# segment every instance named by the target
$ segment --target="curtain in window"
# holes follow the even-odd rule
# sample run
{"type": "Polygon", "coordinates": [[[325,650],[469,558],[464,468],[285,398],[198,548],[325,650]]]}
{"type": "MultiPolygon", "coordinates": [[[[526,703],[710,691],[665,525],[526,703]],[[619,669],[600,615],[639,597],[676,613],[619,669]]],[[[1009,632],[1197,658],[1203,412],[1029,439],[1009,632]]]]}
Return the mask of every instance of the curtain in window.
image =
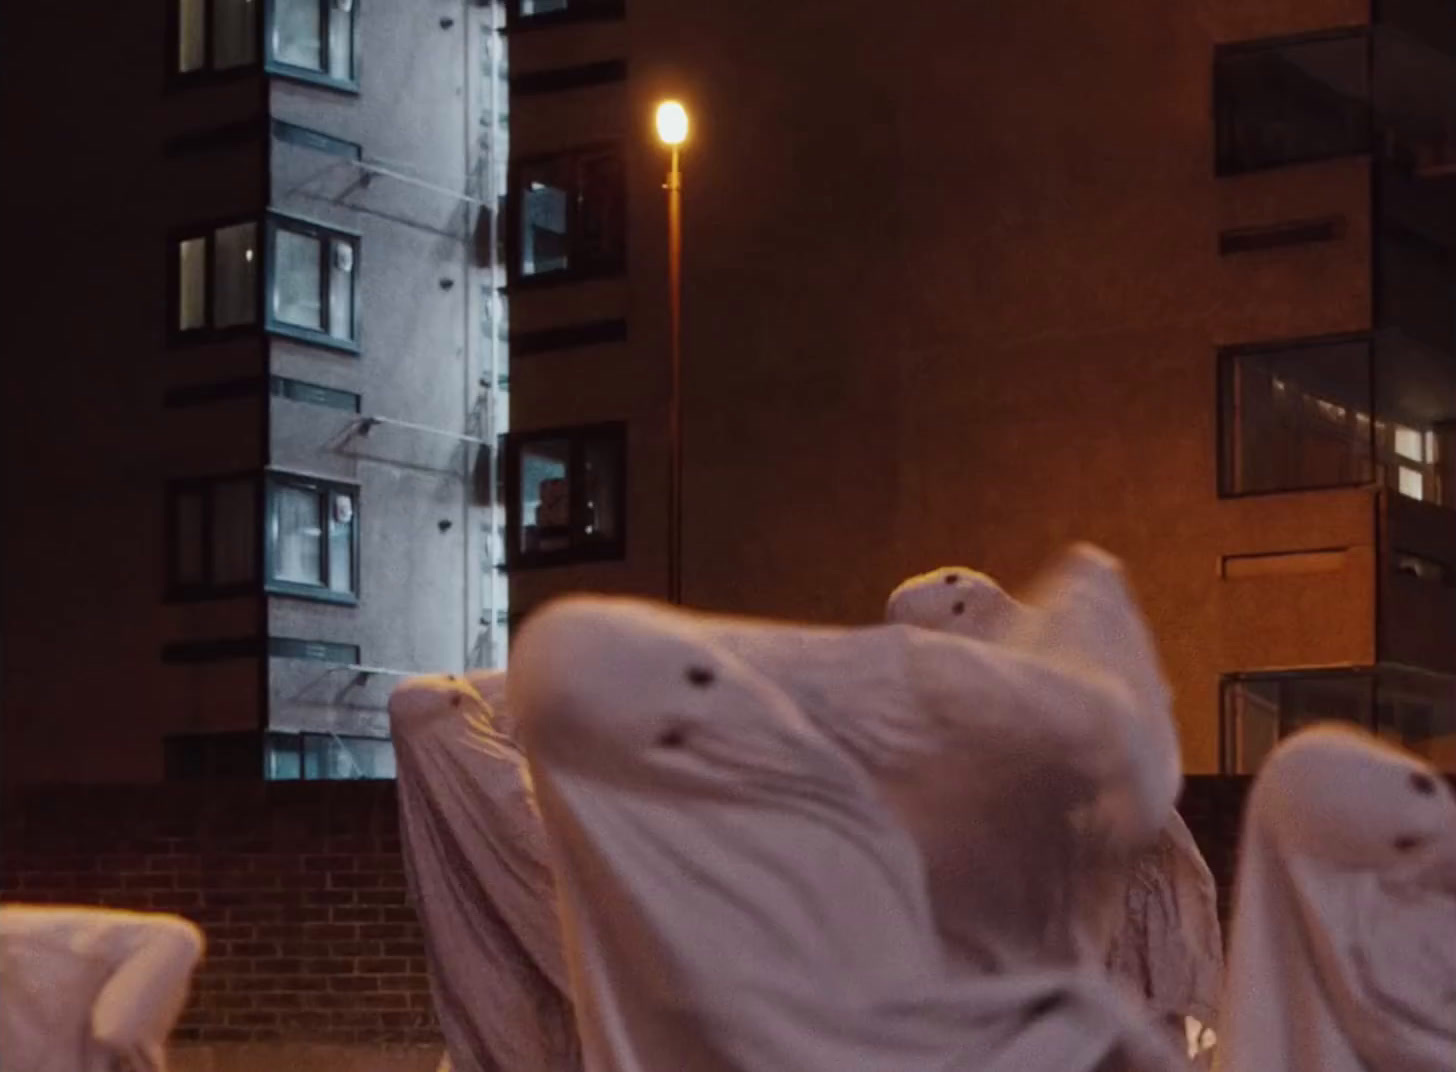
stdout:
{"type": "Polygon", "coordinates": [[[274,499],[276,515],[275,546],[273,573],[277,580],[310,585],[323,585],[322,573],[320,496],[312,490],[284,485],[275,487],[274,499]]]}
{"type": "Polygon", "coordinates": [[[275,59],[282,63],[313,70],[323,70],[322,4],[317,0],[275,0],[272,49],[275,59]]]}
{"type": "Polygon", "coordinates": [[[273,305],[275,319],[285,323],[314,330],[322,330],[324,326],[321,292],[322,242],[311,236],[279,228],[275,232],[275,269],[273,305]]]}

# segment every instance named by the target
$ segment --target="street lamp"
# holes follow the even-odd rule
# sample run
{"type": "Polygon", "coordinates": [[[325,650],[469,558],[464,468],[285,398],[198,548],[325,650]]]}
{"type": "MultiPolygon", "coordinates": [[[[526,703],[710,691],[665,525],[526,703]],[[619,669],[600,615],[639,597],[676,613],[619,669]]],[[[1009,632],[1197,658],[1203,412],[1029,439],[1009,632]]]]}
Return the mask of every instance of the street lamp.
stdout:
{"type": "Polygon", "coordinates": [[[656,126],[659,139],[671,150],[670,167],[664,188],[668,196],[668,255],[670,326],[670,366],[669,439],[670,449],[668,583],[670,600],[679,605],[682,601],[682,467],[681,390],[681,247],[682,177],[680,167],[680,147],[687,137],[689,124],[686,111],[677,100],[661,102],[656,111],[656,126]]]}

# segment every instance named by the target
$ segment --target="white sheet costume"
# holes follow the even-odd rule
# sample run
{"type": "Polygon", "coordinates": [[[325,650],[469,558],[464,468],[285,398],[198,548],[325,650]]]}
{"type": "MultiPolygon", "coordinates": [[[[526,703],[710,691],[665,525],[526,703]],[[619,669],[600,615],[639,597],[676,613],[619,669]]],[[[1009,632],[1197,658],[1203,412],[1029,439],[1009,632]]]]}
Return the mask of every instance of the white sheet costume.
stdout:
{"type": "Polygon", "coordinates": [[[166,1072],[166,1042],[186,1002],[194,970],[204,951],[204,938],[196,926],[176,916],[76,907],[47,907],[8,904],[0,908],[0,1063],[7,1072],[111,1072],[120,1067],[136,1072],[166,1072]]]}
{"type": "Polygon", "coordinates": [[[1078,549],[992,644],[900,624],[851,631],[704,618],[705,633],[784,689],[820,731],[842,743],[867,770],[925,855],[936,919],[953,953],[986,971],[1037,964],[1103,963],[1110,912],[1120,906],[1119,874],[1124,861],[1153,844],[1172,810],[1182,778],[1176,735],[1165,704],[1157,702],[1162,679],[1145,663],[1151,652],[1115,562],[1100,553],[1078,549]]]}
{"type": "Polygon", "coordinates": [[[1447,1072],[1456,1067],[1456,804],[1446,783],[1426,765],[1353,729],[1322,725],[1297,734],[1275,749],[1256,778],[1246,810],[1236,888],[1228,979],[1219,1044],[1223,1072],[1447,1072]]]}
{"type": "MultiPolygon", "coordinates": [[[[704,636],[702,619],[634,601],[578,598],[554,604],[532,618],[514,649],[507,696],[521,724],[561,886],[564,925],[588,1068],[595,1072],[694,1072],[913,1070],[1000,1072],[1089,1071],[1118,1055],[1132,1068],[1172,1068],[1178,1059],[1102,978],[1073,971],[1033,971],[999,979],[948,970],[931,916],[919,853],[885,809],[861,767],[813,726],[785,693],[704,636]]],[[[910,631],[901,630],[888,645],[902,659],[910,631]]],[[[933,648],[963,643],[916,630],[933,648]]],[[[940,665],[932,652],[919,661],[931,681],[940,665]]]]}
{"type": "MultiPolygon", "coordinates": [[[[569,1072],[580,1067],[580,1054],[562,951],[553,877],[523,755],[513,740],[498,729],[504,715],[486,704],[471,682],[462,676],[414,678],[394,691],[389,706],[396,756],[403,851],[414,902],[423,924],[433,993],[451,1064],[457,1072],[569,1072]]],[[[499,697],[501,674],[480,682],[499,697]]]]}
{"type": "MultiPolygon", "coordinates": [[[[1028,646],[1027,633],[1055,609],[1065,625],[1068,640],[1056,644],[1094,673],[1099,662],[1114,666],[1117,674],[1134,685],[1148,721],[1155,726],[1171,726],[1170,696],[1159,671],[1155,647],[1134,607],[1118,563],[1098,550],[1078,545],[1035,588],[1027,604],[1017,602],[987,576],[965,567],[946,567],[907,579],[889,596],[886,620],[948,632],[974,639],[1028,646]],[[1103,652],[1085,650],[1088,636],[1106,643],[1103,652]]],[[[1205,1025],[1216,1021],[1223,962],[1215,880],[1182,817],[1170,807],[1165,827],[1154,845],[1134,855],[1124,869],[1120,902],[1113,887],[1108,887],[1108,915],[1101,926],[1106,936],[1105,959],[1109,969],[1165,1017],[1192,1016],[1205,1025]]]]}

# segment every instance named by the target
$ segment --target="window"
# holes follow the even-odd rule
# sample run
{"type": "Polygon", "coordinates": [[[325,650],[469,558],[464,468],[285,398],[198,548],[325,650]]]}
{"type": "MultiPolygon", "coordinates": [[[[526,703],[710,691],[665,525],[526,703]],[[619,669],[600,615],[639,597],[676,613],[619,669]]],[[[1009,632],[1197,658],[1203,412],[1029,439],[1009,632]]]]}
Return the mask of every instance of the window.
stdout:
{"type": "Polygon", "coordinates": [[[1365,337],[1356,337],[1225,351],[1220,358],[1221,494],[1238,495],[1370,484],[1375,480],[1374,433],[1371,423],[1371,342],[1365,337]]]}
{"type": "Polygon", "coordinates": [[[170,333],[175,336],[245,327],[257,323],[257,224],[250,220],[183,235],[174,240],[172,255],[173,297],[170,333]]]}
{"type": "Polygon", "coordinates": [[[172,481],[167,485],[165,519],[167,530],[167,592],[171,599],[218,598],[254,592],[256,583],[257,481],[251,474],[233,476],[172,481]]]}
{"type": "Polygon", "coordinates": [[[624,0],[508,0],[508,23],[514,29],[523,29],[538,25],[548,25],[561,22],[622,17],[625,12],[624,0]]]}
{"type": "Polygon", "coordinates": [[[359,236],[305,221],[276,216],[270,218],[268,228],[270,248],[270,279],[266,321],[270,331],[337,348],[357,350],[357,285],[359,236]]]}
{"type": "Polygon", "coordinates": [[[388,739],[348,736],[330,733],[289,733],[273,732],[266,735],[265,758],[265,775],[268,780],[325,780],[392,779],[397,774],[393,745],[388,739]]]}
{"type": "Polygon", "coordinates": [[[508,435],[506,444],[507,562],[510,568],[527,568],[572,562],[623,558],[625,549],[625,425],[620,423],[508,435]]]}
{"type": "Polygon", "coordinates": [[[1237,774],[1254,774],[1278,741],[1314,723],[1325,721],[1349,722],[1411,751],[1445,770],[1456,770],[1456,677],[1386,664],[1367,668],[1255,673],[1229,676],[1222,679],[1222,772],[1237,774]]]}
{"type": "Polygon", "coordinates": [[[1354,30],[1305,37],[1223,46],[1214,59],[1217,173],[1225,175],[1369,152],[1371,139],[1370,72],[1368,38],[1364,31],[1354,30]]]}
{"type": "Polygon", "coordinates": [[[272,72],[340,88],[357,89],[356,5],[354,0],[270,0],[268,12],[268,69],[272,72]]]}
{"type": "Polygon", "coordinates": [[[621,271],[625,261],[625,181],[621,156],[617,149],[597,148],[523,161],[516,166],[512,185],[509,262],[513,281],[608,274],[621,271]]]}
{"type": "Polygon", "coordinates": [[[350,604],[357,603],[358,581],[358,528],[356,517],[359,490],[353,486],[288,474],[272,473],[268,481],[267,586],[268,592],[350,604]]]}
{"type": "Polygon", "coordinates": [[[257,60],[257,25],[253,0],[175,0],[174,17],[175,36],[174,71],[185,76],[211,70],[220,71],[252,66],[257,60]]]}

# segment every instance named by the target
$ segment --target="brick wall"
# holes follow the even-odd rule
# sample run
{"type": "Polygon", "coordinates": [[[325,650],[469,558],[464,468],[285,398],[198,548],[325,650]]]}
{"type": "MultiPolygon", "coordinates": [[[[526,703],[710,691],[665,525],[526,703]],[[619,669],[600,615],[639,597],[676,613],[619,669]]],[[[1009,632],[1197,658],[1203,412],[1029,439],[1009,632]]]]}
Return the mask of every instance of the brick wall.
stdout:
{"type": "Polygon", "coordinates": [[[188,784],[121,788],[54,788],[30,791],[4,799],[1,892],[6,899],[177,912],[202,926],[210,947],[176,1038],[185,1043],[299,1042],[350,1044],[438,1044],[418,923],[407,897],[399,846],[394,786],[388,783],[188,784]]]}
{"type": "MultiPolygon", "coordinates": [[[[202,925],[209,939],[208,955],[177,1036],[184,1043],[440,1044],[428,988],[420,928],[407,898],[399,844],[394,786],[390,783],[277,783],[266,785],[191,783],[127,788],[57,788],[26,791],[3,800],[0,896],[39,903],[74,903],[177,912],[202,925]]],[[[1219,883],[1221,911],[1227,914],[1248,778],[1190,776],[1179,806],[1219,883]]]]}

